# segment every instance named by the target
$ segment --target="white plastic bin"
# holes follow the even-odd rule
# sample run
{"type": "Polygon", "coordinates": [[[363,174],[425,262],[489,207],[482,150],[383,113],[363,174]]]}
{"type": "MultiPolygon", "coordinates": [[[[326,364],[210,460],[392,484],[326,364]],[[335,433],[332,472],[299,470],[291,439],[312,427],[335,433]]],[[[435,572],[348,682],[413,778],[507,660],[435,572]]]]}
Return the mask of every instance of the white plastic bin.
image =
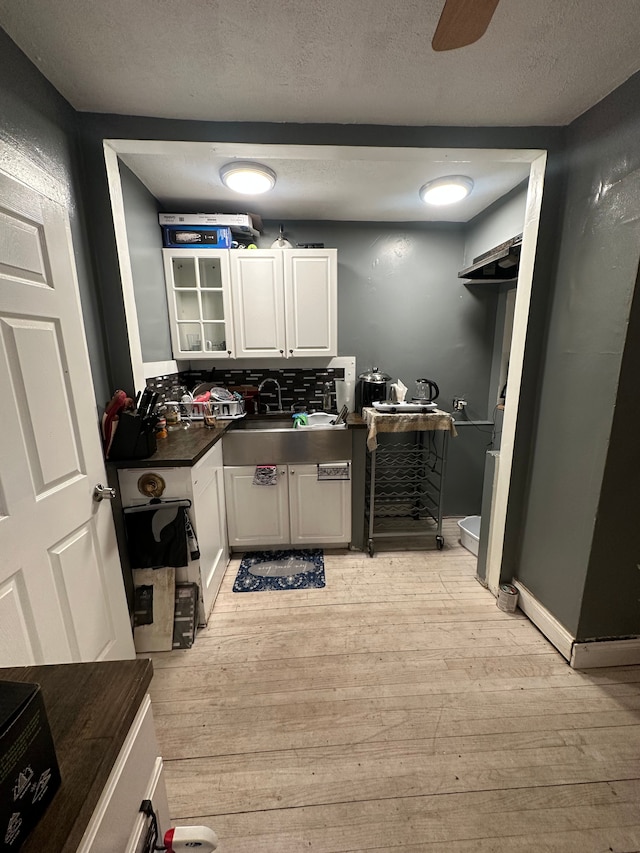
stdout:
{"type": "Polygon", "coordinates": [[[475,515],[469,516],[457,522],[460,532],[460,542],[464,547],[476,556],[478,555],[478,551],[481,517],[475,515]]]}

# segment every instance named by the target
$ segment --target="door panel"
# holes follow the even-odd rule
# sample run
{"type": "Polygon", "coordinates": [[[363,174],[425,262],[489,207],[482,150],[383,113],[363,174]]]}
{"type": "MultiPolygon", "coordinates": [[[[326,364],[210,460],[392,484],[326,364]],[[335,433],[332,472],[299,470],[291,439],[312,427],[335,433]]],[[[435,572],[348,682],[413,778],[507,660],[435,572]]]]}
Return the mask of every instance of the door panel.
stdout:
{"type": "Polygon", "coordinates": [[[0,273],[3,277],[16,277],[24,282],[47,287],[52,286],[43,232],[40,224],[21,219],[18,209],[10,212],[0,211],[0,233],[2,237],[0,273]]]}
{"type": "Polygon", "coordinates": [[[291,544],[299,544],[348,543],[351,538],[351,482],[340,480],[318,480],[318,470],[316,465],[289,465],[289,482],[291,525],[291,544]]]}
{"type": "Polygon", "coordinates": [[[193,470],[193,485],[195,524],[200,550],[200,573],[205,623],[209,616],[225,572],[229,557],[225,516],[225,498],[221,443],[218,443],[193,470]]]}
{"type": "Polygon", "coordinates": [[[288,250],[285,256],[286,327],[288,354],[295,356],[324,356],[337,354],[337,265],[335,249],[322,252],[288,250]]]}
{"type": "Polygon", "coordinates": [[[282,252],[266,252],[251,251],[232,253],[232,290],[236,353],[236,357],[279,356],[284,354],[285,344],[283,267],[282,252]]]}
{"type": "Polygon", "coordinates": [[[285,466],[278,466],[277,485],[253,485],[255,466],[227,466],[224,470],[224,476],[229,544],[239,546],[255,546],[279,544],[287,544],[289,540],[289,520],[287,470],[285,466]]]}
{"type": "Polygon", "coordinates": [[[0,325],[4,346],[8,356],[9,380],[13,390],[13,404],[20,414],[20,426],[36,495],[40,495],[49,489],[81,473],[80,455],[70,407],[68,390],[65,379],[70,369],[64,362],[59,325],[48,321],[1,317],[0,325]]]}
{"type": "Polygon", "coordinates": [[[102,659],[110,643],[115,641],[113,625],[106,603],[108,599],[93,525],[87,524],[50,549],[50,559],[61,605],[69,631],[68,638],[71,645],[74,659],[87,661],[102,659]]]}
{"type": "Polygon", "coordinates": [[[110,505],[92,501],[93,486],[106,479],[81,312],[67,216],[63,208],[0,172],[0,398],[3,402],[0,454],[0,612],[0,665],[134,657],[134,650],[110,505]]]}
{"type": "Polygon", "coordinates": [[[27,597],[25,593],[23,580],[20,572],[7,578],[0,586],[0,659],[4,660],[4,655],[11,649],[14,665],[21,666],[34,665],[39,656],[39,649],[34,649],[32,643],[32,632],[29,628],[29,624],[33,621],[29,609],[27,597]]]}

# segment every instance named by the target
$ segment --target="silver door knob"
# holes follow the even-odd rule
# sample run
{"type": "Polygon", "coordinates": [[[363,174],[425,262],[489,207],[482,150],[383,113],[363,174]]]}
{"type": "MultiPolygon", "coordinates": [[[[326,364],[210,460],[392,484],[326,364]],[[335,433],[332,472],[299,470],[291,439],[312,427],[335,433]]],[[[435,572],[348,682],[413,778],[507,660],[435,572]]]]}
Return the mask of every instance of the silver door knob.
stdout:
{"type": "Polygon", "coordinates": [[[116,494],[115,489],[105,486],[101,484],[97,484],[94,489],[93,493],[93,497],[94,501],[99,502],[105,499],[111,500],[115,498],[116,494]]]}

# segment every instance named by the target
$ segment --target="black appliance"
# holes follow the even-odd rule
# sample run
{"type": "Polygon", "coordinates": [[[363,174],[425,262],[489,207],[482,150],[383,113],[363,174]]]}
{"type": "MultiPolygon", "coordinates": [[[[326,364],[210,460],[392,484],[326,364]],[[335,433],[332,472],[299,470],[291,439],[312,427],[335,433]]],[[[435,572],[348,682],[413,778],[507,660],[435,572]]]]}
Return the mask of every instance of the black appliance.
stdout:
{"type": "Polygon", "coordinates": [[[371,370],[359,375],[356,390],[356,411],[361,413],[363,408],[372,406],[373,401],[378,401],[382,402],[388,399],[387,392],[387,384],[392,377],[382,372],[376,366],[371,370]]]}

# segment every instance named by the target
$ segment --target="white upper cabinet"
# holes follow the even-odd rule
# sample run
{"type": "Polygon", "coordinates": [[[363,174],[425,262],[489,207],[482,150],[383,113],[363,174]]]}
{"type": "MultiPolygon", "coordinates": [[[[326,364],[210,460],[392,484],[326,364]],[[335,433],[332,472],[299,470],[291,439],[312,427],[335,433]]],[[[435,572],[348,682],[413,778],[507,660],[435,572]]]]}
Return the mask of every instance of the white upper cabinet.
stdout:
{"type": "Polygon", "coordinates": [[[175,359],[331,357],[337,355],[337,249],[220,250],[208,249],[164,249],[164,257],[173,351],[175,359]]]}
{"type": "Polygon", "coordinates": [[[197,359],[230,358],[235,356],[233,332],[231,298],[229,250],[199,249],[195,252],[182,249],[163,249],[163,253],[173,355],[177,359],[197,359]]]}
{"type": "Polygon", "coordinates": [[[284,357],[286,344],[285,335],[283,268],[283,250],[235,250],[230,253],[232,277],[232,289],[234,328],[237,341],[236,357],[284,357]]]}
{"type": "Polygon", "coordinates": [[[294,250],[284,250],[284,268],[287,356],[319,357],[337,355],[337,250],[294,250]]]}

